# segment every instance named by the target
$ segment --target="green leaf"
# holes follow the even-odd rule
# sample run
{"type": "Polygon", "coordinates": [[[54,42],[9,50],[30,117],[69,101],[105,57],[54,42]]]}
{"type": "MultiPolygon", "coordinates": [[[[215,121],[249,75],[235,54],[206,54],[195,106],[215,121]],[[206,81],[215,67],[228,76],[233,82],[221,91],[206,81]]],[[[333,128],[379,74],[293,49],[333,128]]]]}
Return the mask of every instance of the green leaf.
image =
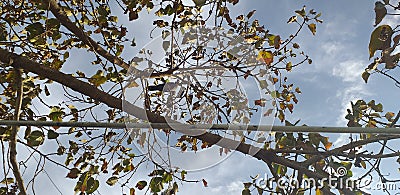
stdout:
{"type": "Polygon", "coordinates": [[[379,50],[383,50],[390,47],[391,43],[391,38],[393,34],[393,32],[392,28],[388,25],[381,25],[374,30],[371,35],[369,45],[369,58],[370,58],[374,56],[376,51],[379,50]]]}
{"type": "Polygon", "coordinates": [[[174,14],[175,10],[170,4],[168,5],[164,8],[164,14],[169,15],[170,15],[174,14]]]}
{"type": "Polygon", "coordinates": [[[202,7],[205,3],[207,1],[203,0],[192,0],[195,4],[197,7],[202,7]]]}
{"type": "Polygon", "coordinates": [[[92,177],[90,177],[87,181],[87,186],[86,191],[88,194],[92,194],[93,193],[98,189],[99,185],[99,181],[95,179],[92,177]]]}
{"type": "Polygon", "coordinates": [[[101,85],[102,84],[104,84],[107,80],[107,78],[103,75],[103,71],[99,70],[98,70],[95,75],[93,75],[90,79],[89,77],[89,82],[93,84],[97,87],[101,85]]]}
{"type": "Polygon", "coordinates": [[[368,79],[370,75],[371,74],[366,71],[365,70],[362,74],[362,77],[365,82],[366,83],[367,83],[368,79]]]}
{"type": "Polygon", "coordinates": [[[378,1],[375,4],[375,9],[374,7],[375,15],[376,15],[375,18],[375,26],[377,26],[383,19],[386,15],[387,14],[387,10],[385,6],[382,2],[378,1]]]}
{"type": "Polygon", "coordinates": [[[268,84],[266,80],[260,80],[259,83],[261,89],[267,89],[268,88],[268,84]]]}
{"type": "Polygon", "coordinates": [[[163,41],[163,44],[162,44],[164,51],[167,51],[170,45],[170,41],[163,41]]]}
{"type": "Polygon", "coordinates": [[[45,30],[40,22],[35,22],[37,23],[33,23],[29,25],[24,29],[29,32],[28,37],[28,39],[32,42],[34,42],[38,40],[37,36],[45,32],[45,30]]]}
{"type": "Polygon", "coordinates": [[[294,12],[302,17],[305,17],[306,15],[305,7],[306,8],[304,5],[303,7],[301,10],[297,10],[294,12]]]}
{"type": "Polygon", "coordinates": [[[163,188],[162,181],[163,181],[162,177],[153,177],[150,182],[150,188],[151,192],[155,193],[160,192],[163,188]]]}
{"type": "Polygon", "coordinates": [[[314,36],[316,33],[316,24],[314,23],[310,23],[312,24],[308,24],[308,27],[309,29],[312,33],[314,36]]]}
{"type": "Polygon", "coordinates": [[[60,22],[55,18],[50,18],[46,20],[46,29],[51,30],[58,30],[60,27],[60,22]]]}
{"type": "Polygon", "coordinates": [[[1,187],[0,190],[0,195],[7,195],[8,191],[9,190],[5,187],[1,187]]]}
{"type": "Polygon", "coordinates": [[[53,130],[48,130],[48,135],[47,133],[48,139],[55,139],[60,135],[58,133],[53,130]]]}
{"type": "Polygon", "coordinates": [[[287,71],[291,71],[292,69],[292,62],[288,62],[286,65],[286,69],[287,71]]]}
{"type": "Polygon", "coordinates": [[[111,177],[108,179],[107,179],[106,183],[111,186],[112,186],[118,181],[118,177],[114,176],[112,177],[111,177]]]}
{"type": "Polygon", "coordinates": [[[375,105],[374,104],[371,108],[377,112],[382,112],[383,110],[383,106],[380,102],[379,104],[375,105]]]}
{"type": "Polygon", "coordinates": [[[242,195],[251,195],[251,193],[249,189],[245,189],[242,191],[242,195]]]}
{"type": "Polygon", "coordinates": [[[27,138],[27,144],[30,146],[37,146],[41,145],[44,141],[44,135],[42,131],[34,131],[30,133],[30,134],[27,138]]]}
{"type": "Polygon", "coordinates": [[[184,180],[187,173],[187,171],[183,170],[181,172],[181,176],[182,180],[184,180]]]}
{"type": "Polygon", "coordinates": [[[272,91],[271,93],[271,97],[274,98],[279,98],[280,97],[280,93],[277,91],[272,91]]]}

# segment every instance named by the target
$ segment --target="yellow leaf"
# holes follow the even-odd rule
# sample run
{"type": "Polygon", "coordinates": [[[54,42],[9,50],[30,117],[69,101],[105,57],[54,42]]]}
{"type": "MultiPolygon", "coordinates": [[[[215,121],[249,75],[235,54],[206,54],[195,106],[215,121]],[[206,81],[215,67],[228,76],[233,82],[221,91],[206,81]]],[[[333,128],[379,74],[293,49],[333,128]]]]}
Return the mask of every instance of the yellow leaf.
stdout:
{"type": "Polygon", "coordinates": [[[261,61],[267,64],[267,65],[271,65],[273,61],[273,57],[274,57],[272,52],[270,51],[260,51],[258,54],[257,60],[261,61]]]}
{"type": "Polygon", "coordinates": [[[393,33],[393,32],[392,28],[388,25],[382,25],[378,27],[372,32],[369,44],[369,54],[370,54],[369,58],[373,57],[376,51],[379,50],[383,50],[390,47],[391,43],[391,37],[393,33]]]}
{"type": "Polygon", "coordinates": [[[130,195],[135,195],[135,189],[134,188],[130,188],[130,195]]]}
{"type": "Polygon", "coordinates": [[[308,27],[309,29],[312,33],[314,36],[316,33],[316,24],[312,23],[313,24],[309,24],[308,27]]]}
{"type": "Polygon", "coordinates": [[[134,88],[139,86],[140,85],[133,80],[130,80],[130,81],[126,87],[129,88],[134,88]]]}
{"type": "Polygon", "coordinates": [[[323,192],[319,189],[317,187],[316,191],[316,195],[323,195],[323,192]]]}
{"type": "Polygon", "coordinates": [[[360,163],[363,168],[366,169],[366,165],[365,161],[361,161],[360,163]]]}

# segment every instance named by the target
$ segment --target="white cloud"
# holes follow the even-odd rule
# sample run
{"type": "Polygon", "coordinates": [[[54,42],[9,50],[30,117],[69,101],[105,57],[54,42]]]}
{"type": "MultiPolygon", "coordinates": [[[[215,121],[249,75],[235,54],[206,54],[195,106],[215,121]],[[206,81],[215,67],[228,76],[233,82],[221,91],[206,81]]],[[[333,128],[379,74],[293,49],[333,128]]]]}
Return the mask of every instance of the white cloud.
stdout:
{"type": "Polygon", "coordinates": [[[332,73],[333,75],[341,78],[343,82],[353,82],[358,83],[362,82],[361,73],[362,73],[364,69],[364,65],[367,63],[360,60],[349,60],[341,62],[338,65],[333,67],[333,71],[332,73]]]}
{"type": "Polygon", "coordinates": [[[216,187],[211,190],[213,193],[214,194],[239,194],[243,189],[243,182],[239,181],[233,181],[225,185],[216,187]]]}
{"type": "Polygon", "coordinates": [[[351,107],[350,106],[350,102],[354,102],[359,99],[363,99],[367,96],[373,95],[366,89],[365,85],[356,83],[353,83],[341,90],[337,91],[336,97],[340,99],[341,99],[341,109],[340,107],[341,112],[340,116],[337,121],[337,125],[341,126],[345,126],[347,124],[347,120],[344,118],[347,113],[346,109],[351,107]]]}
{"type": "Polygon", "coordinates": [[[339,55],[342,50],[343,52],[345,48],[343,44],[343,43],[336,41],[328,41],[322,44],[322,48],[324,52],[325,53],[329,56],[332,57],[332,54],[336,56],[338,53],[339,55]]]}

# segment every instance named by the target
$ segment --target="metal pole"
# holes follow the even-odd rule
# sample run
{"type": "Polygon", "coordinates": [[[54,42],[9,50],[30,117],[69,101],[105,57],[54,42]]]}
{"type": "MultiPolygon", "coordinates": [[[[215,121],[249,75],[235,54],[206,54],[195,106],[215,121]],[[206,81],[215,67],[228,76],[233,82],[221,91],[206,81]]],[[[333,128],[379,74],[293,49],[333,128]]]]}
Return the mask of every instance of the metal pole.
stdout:
{"type": "Polygon", "coordinates": [[[243,125],[221,124],[207,124],[191,125],[176,123],[126,123],[82,122],[65,122],[43,121],[22,121],[4,120],[0,120],[0,125],[13,126],[11,125],[26,126],[54,126],[65,127],[108,128],[120,129],[127,128],[148,128],[150,127],[158,129],[161,128],[177,128],[187,130],[200,130],[204,129],[223,130],[239,130],[244,131],[289,132],[304,132],[327,133],[360,133],[383,134],[400,134],[400,128],[374,128],[352,127],[346,127],[302,126],[281,126],[259,125],[243,125]]]}

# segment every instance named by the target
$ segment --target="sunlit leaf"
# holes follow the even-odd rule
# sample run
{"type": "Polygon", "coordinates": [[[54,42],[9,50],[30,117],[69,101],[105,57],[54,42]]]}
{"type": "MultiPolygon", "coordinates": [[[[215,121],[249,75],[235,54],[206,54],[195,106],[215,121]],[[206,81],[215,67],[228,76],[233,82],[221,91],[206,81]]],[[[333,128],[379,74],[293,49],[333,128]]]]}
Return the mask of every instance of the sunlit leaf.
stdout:
{"type": "Polygon", "coordinates": [[[117,184],[118,179],[119,178],[115,176],[111,176],[113,177],[108,178],[106,182],[108,185],[113,186],[116,182],[117,184]]]}
{"type": "Polygon", "coordinates": [[[257,60],[261,61],[268,65],[271,65],[273,61],[274,56],[272,52],[270,51],[266,51],[262,50],[264,51],[260,51],[258,54],[257,60]]]}
{"type": "Polygon", "coordinates": [[[135,189],[134,188],[130,188],[130,192],[129,195],[135,195],[135,189]]]}
{"type": "Polygon", "coordinates": [[[323,195],[322,189],[321,191],[318,187],[316,190],[316,193],[314,194],[319,195],[323,195]]]}
{"type": "Polygon", "coordinates": [[[286,69],[287,71],[291,71],[292,69],[292,62],[288,62],[286,65],[286,69]]]}
{"type": "Polygon", "coordinates": [[[97,73],[90,78],[89,77],[89,82],[95,85],[96,87],[99,86],[107,81],[107,78],[103,75],[103,71],[99,70],[98,69],[97,73]]]}
{"type": "Polygon", "coordinates": [[[395,115],[396,114],[392,112],[388,112],[385,114],[385,118],[390,121],[395,115]]]}
{"type": "Polygon", "coordinates": [[[14,178],[4,178],[0,183],[2,184],[6,184],[10,185],[10,184],[14,183],[14,178]]]}
{"type": "Polygon", "coordinates": [[[292,18],[291,16],[287,22],[288,23],[296,22],[297,20],[297,16],[292,16],[292,18]]]}
{"type": "Polygon", "coordinates": [[[388,25],[381,25],[374,30],[371,35],[369,45],[369,57],[370,59],[374,55],[377,50],[383,50],[390,47],[391,43],[391,39],[393,32],[392,28],[388,25]]]}
{"type": "Polygon", "coordinates": [[[312,33],[314,36],[316,33],[316,24],[312,23],[307,25],[309,26],[308,27],[309,29],[312,33]]]}

